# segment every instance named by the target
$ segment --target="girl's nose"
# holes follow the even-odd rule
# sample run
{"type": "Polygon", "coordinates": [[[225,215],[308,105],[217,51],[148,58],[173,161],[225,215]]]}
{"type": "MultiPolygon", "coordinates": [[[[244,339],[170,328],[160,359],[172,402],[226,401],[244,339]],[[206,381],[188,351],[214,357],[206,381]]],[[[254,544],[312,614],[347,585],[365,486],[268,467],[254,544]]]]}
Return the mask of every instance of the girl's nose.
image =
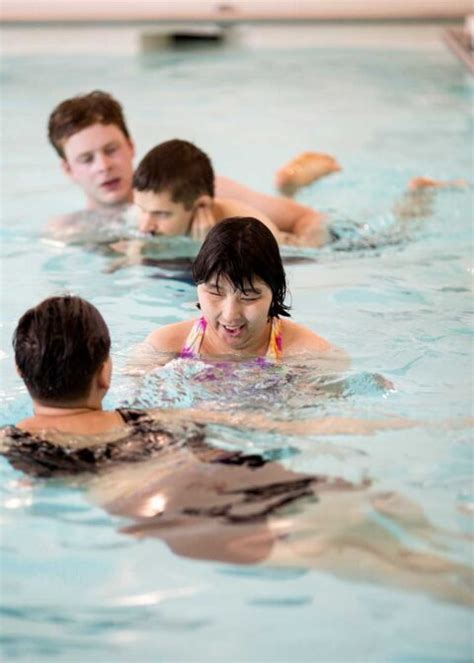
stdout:
{"type": "Polygon", "coordinates": [[[222,313],[222,318],[225,323],[230,324],[240,321],[241,313],[241,306],[240,301],[238,297],[234,295],[229,295],[224,298],[222,313]]]}

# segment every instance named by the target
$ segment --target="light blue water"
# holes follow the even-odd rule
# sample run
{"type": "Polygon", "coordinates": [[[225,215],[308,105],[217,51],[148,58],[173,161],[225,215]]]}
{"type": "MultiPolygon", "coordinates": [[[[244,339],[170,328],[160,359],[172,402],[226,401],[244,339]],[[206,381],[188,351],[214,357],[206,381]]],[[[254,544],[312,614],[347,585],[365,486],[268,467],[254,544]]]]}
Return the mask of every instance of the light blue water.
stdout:
{"type": "MultiPolygon", "coordinates": [[[[194,316],[195,288],[181,281],[152,278],[153,268],[142,266],[106,274],[109,258],[77,246],[55,246],[39,240],[48,217],[80,208],[81,196],[63,179],[44,133],[49,110],[63,98],[95,88],[107,89],[123,102],[140,157],[152,144],[174,136],[193,140],[211,154],[217,171],[269,192],[274,169],[303,148],[334,153],[344,171],[303,191],[300,200],[331,213],[334,223],[356,225],[357,251],[338,251],[336,246],[309,253],[313,260],[287,266],[294,318],[347,350],[354,361],[349,373],[335,377],[337,392],[310,367],[288,380],[285,372],[266,374],[253,392],[255,375],[239,367],[244,394],[235,393],[235,382],[227,380],[221,390],[199,379],[200,372],[214,369],[191,364],[166,367],[163,382],[145,386],[143,397],[158,403],[188,405],[210,400],[215,408],[252,402],[276,418],[301,418],[323,414],[365,417],[401,415],[432,423],[472,414],[472,191],[439,191],[427,218],[399,227],[392,210],[412,175],[473,179],[472,81],[443,45],[390,51],[381,48],[296,48],[283,50],[229,46],[217,55],[216,49],[158,54],[147,58],[94,55],[77,58],[68,55],[2,58],[2,341],[1,424],[13,422],[29,413],[28,399],[13,369],[10,339],[15,323],[24,310],[50,294],[72,291],[95,302],[110,325],[116,368],[121,369],[131,346],[156,326],[194,316]],[[381,388],[377,374],[394,382],[395,390],[381,388]]],[[[423,593],[346,580],[319,571],[241,567],[182,559],[157,540],[136,541],[118,532],[118,522],[87,502],[79,492],[57,485],[31,484],[2,461],[1,516],[2,637],[4,658],[24,660],[391,661],[463,661],[472,658],[472,616],[467,609],[432,599],[423,593]]],[[[306,438],[215,432],[215,438],[235,448],[277,450],[294,469],[359,479],[369,475],[377,489],[394,489],[416,501],[436,526],[452,532],[445,558],[471,563],[472,545],[457,536],[472,531],[472,443],[469,429],[422,428],[380,433],[370,437],[306,438]]],[[[130,380],[118,373],[107,401],[112,406],[134,397],[130,380]]]]}

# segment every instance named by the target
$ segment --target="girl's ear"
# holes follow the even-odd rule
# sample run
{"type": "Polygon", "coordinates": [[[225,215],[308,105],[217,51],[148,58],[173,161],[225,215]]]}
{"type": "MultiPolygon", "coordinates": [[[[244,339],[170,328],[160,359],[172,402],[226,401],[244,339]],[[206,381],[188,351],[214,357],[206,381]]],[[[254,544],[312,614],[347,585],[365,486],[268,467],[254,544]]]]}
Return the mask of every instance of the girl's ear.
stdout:
{"type": "Polygon", "coordinates": [[[16,364],[15,363],[15,368],[18,376],[21,378],[22,378],[22,374],[20,370],[16,364]]]}

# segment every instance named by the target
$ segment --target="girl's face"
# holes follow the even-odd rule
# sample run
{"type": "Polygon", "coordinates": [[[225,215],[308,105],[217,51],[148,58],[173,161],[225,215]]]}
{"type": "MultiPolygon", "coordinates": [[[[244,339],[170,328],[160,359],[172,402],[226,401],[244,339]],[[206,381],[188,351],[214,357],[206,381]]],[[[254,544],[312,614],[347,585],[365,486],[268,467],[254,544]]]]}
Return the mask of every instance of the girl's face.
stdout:
{"type": "Polygon", "coordinates": [[[214,277],[197,287],[199,301],[202,314],[213,334],[217,336],[218,341],[226,346],[231,350],[247,351],[251,354],[261,352],[262,346],[268,342],[269,326],[269,311],[272,301],[272,292],[269,286],[262,280],[258,278],[253,278],[253,288],[247,283],[245,291],[236,290],[231,281],[222,275],[218,280],[214,277]]]}

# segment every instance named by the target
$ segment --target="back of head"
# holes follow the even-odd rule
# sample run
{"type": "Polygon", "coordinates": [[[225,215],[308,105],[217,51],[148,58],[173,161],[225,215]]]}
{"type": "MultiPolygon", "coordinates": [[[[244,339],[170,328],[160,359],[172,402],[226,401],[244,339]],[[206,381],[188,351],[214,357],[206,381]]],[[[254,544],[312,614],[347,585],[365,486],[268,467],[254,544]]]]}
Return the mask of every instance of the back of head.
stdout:
{"type": "Polygon", "coordinates": [[[48,298],[35,307],[28,310],[20,319],[13,336],[13,344],[17,367],[31,396],[37,401],[47,403],[62,403],[71,402],[88,395],[94,375],[108,357],[110,350],[110,338],[107,326],[98,310],[90,303],[78,297],[72,296],[61,296],[48,298]]]}
{"type": "Polygon", "coordinates": [[[286,293],[286,278],[277,241],[270,230],[260,221],[252,217],[231,217],[223,220],[215,225],[208,234],[193,265],[193,277],[196,284],[204,283],[213,278],[227,277],[237,290],[248,291],[248,285],[252,286],[253,279],[257,277],[264,281],[272,290],[273,298],[269,313],[270,317],[279,316],[289,316],[289,306],[284,304],[286,293]]]}
{"type": "Polygon", "coordinates": [[[109,94],[100,90],[96,90],[84,95],[79,95],[63,101],[54,109],[49,118],[48,127],[49,140],[61,158],[64,158],[63,142],[76,133],[94,124],[115,125],[122,131],[126,138],[131,139],[125,120],[121,104],[109,94]]]}
{"type": "Polygon", "coordinates": [[[183,140],[175,139],[161,143],[147,153],[138,166],[135,172],[133,182],[133,188],[139,191],[152,191],[156,193],[168,192],[173,202],[182,203],[187,209],[191,208],[198,197],[202,195],[208,195],[214,198],[214,173],[210,159],[204,152],[191,143],[183,140]]]}

